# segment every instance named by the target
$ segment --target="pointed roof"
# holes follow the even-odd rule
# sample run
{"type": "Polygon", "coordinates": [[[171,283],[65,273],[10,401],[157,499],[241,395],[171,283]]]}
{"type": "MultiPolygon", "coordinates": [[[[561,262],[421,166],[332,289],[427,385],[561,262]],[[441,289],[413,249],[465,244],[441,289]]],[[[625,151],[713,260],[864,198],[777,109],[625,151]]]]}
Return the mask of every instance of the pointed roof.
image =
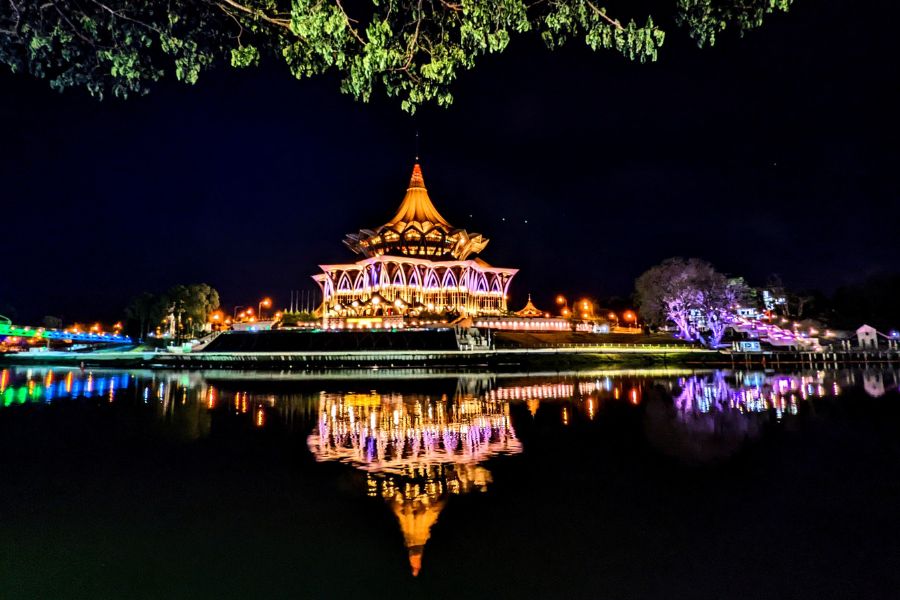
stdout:
{"type": "Polygon", "coordinates": [[[441,225],[451,231],[451,226],[438,211],[433,204],[426,189],[420,164],[416,162],[414,166],[407,191],[395,215],[385,226],[399,230],[405,229],[406,225],[412,223],[421,223],[420,230],[427,231],[437,225],[441,225]]]}
{"type": "Polygon", "coordinates": [[[431,200],[426,189],[420,164],[415,162],[406,193],[393,218],[377,229],[361,229],[358,233],[346,235],[344,242],[352,251],[368,257],[388,254],[440,258],[451,256],[458,260],[465,260],[469,255],[481,252],[489,241],[480,234],[453,227],[437,210],[431,200]]]}
{"type": "Polygon", "coordinates": [[[530,293],[529,292],[527,303],[524,308],[514,313],[518,316],[523,317],[540,317],[544,316],[544,312],[539,309],[533,304],[530,293]]]}

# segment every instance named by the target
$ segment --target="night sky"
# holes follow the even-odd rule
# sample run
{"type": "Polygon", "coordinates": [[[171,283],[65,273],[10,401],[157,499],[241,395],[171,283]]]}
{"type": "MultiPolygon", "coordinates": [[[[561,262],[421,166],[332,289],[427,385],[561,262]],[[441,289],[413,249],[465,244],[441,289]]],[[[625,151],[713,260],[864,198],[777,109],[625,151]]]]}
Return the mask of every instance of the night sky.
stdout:
{"type": "Polygon", "coordinates": [[[176,283],[207,282],[219,289],[224,305],[251,304],[265,293],[286,306],[289,289],[316,289],[310,278],[320,264],[357,259],[341,242],[344,234],[385,223],[403,197],[415,154],[415,130],[421,131],[421,163],[432,200],[450,222],[492,239],[481,257],[494,265],[520,268],[511,290],[516,309],[530,290],[545,308],[557,292],[627,296],[641,271],[671,255],[699,256],[758,285],[777,272],[789,287],[830,290],[878,272],[896,271],[900,251],[898,65],[894,26],[900,11],[893,3],[797,0],[795,7],[744,38],[726,35],[714,49],[700,50],[672,27],[657,64],[639,65],[608,51],[593,53],[578,43],[550,53],[535,39],[516,39],[504,54],[485,58],[455,86],[456,102],[449,110],[428,108],[411,118],[389,99],[362,104],[340,94],[334,76],[298,82],[278,63],[247,72],[224,68],[191,86],[168,81],[138,100],[98,102],[77,91],[60,95],[28,77],[0,74],[0,201],[4,230],[0,306],[13,306],[21,323],[38,323],[44,314],[62,315],[68,320],[118,319],[129,298],[142,290],[161,291],[176,283]]]}

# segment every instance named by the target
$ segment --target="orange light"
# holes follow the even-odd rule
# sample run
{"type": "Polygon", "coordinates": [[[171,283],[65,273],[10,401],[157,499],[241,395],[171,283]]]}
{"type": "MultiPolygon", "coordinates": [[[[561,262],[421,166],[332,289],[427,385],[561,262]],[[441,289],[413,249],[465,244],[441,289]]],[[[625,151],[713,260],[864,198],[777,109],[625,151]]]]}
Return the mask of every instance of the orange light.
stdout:
{"type": "Polygon", "coordinates": [[[268,308],[272,306],[272,302],[271,298],[266,297],[261,301],[261,305],[266,308],[268,308]]]}
{"type": "Polygon", "coordinates": [[[561,305],[566,303],[565,299],[562,295],[558,295],[556,299],[557,304],[561,305]]]}

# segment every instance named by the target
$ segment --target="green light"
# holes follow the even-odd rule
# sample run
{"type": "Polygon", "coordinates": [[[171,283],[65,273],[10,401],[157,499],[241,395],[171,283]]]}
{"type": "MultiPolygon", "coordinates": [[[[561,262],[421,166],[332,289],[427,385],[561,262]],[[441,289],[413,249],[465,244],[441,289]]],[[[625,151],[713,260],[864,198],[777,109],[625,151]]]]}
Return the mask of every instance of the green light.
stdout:
{"type": "Polygon", "coordinates": [[[27,397],[27,388],[23,386],[19,388],[17,394],[17,398],[16,398],[19,403],[23,403],[26,401],[27,397]]]}
{"type": "Polygon", "coordinates": [[[4,407],[9,406],[12,402],[14,398],[15,390],[11,387],[4,392],[3,398],[3,403],[4,407]]]}

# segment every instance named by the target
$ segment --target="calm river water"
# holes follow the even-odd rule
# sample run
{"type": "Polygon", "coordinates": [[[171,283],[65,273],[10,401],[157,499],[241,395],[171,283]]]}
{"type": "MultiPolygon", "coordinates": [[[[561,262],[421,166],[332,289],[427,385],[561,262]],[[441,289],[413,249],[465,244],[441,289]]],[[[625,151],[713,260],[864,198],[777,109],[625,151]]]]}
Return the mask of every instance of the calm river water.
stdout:
{"type": "Polygon", "coordinates": [[[0,598],[448,597],[481,598],[851,598],[900,597],[900,396],[897,391],[898,371],[773,373],[753,372],[610,371],[511,375],[380,370],[321,373],[120,371],[36,368],[0,371],[0,598]]]}

